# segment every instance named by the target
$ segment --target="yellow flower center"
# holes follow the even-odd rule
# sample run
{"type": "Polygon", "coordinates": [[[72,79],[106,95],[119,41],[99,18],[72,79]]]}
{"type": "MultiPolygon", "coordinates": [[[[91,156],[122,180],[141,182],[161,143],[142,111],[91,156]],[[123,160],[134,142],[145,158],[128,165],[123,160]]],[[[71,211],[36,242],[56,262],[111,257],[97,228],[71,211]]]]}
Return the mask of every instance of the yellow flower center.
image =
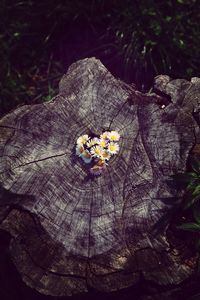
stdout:
{"type": "Polygon", "coordinates": [[[105,151],[103,152],[102,153],[102,157],[104,158],[108,158],[109,157],[109,153],[105,151]]]}
{"type": "Polygon", "coordinates": [[[119,133],[115,131],[111,131],[109,135],[109,139],[112,141],[118,141],[120,137],[119,133]]]}
{"type": "Polygon", "coordinates": [[[116,150],[116,146],[114,145],[109,145],[109,150],[111,151],[115,151],[116,150]]]}
{"type": "Polygon", "coordinates": [[[106,146],[106,141],[102,140],[101,140],[99,144],[101,147],[105,148],[106,146]]]}
{"type": "Polygon", "coordinates": [[[101,153],[101,149],[96,147],[94,151],[96,153],[94,154],[100,155],[101,153]]]}

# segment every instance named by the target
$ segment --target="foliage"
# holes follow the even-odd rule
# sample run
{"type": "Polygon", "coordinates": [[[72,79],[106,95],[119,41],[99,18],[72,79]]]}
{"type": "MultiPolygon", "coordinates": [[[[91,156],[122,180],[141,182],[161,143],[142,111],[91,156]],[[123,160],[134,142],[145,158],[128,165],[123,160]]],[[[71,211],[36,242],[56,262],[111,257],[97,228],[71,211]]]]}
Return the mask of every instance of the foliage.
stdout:
{"type": "MultiPolygon", "coordinates": [[[[200,250],[200,162],[199,158],[193,156],[191,160],[191,165],[190,163],[191,171],[184,174],[180,174],[176,176],[177,183],[178,182],[184,185],[185,185],[185,194],[183,204],[183,208],[191,210],[193,217],[193,222],[184,223],[180,225],[177,226],[178,229],[194,232],[198,234],[196,241],[196,248],[199,252],[200,250]]],[[[200,272],[200,259],[199,257],[198,268],[200,272]]]]}
{"type": "Polygon", "coordinates": [[[0,39],[1,46],[0,53],[1,58],[0,93],[0,116],[18,105],[46,101],[55,95],[59,79],[73,61],[88,56],[96,56],[102,59],[111,71],[127,81],[135,82],[137,86],[145,90],[151,86],[153,76],[159,73],[166,73],[171,76],[188,78],[196,75],[200,65],[198,54],[200,42],[199,25],[199,2],[195,0],[169,0],[165,1],[149,0],[138,0],[134,1],[128,0],[89,0],[59,1],[47,0],[39,1],[29,0],[23,1],[1,0],[0,23],[1,28],[0,39]],[[72,39],[81,41],[81,48],[72,46],[74,52],[68,61],[56,52],[57,42],[62,40],[64,35],[69,45],[72,39]],[[87,31],[87,35],[83,35],[84,30],[87,31]]]}
{"type": "Polygon", "coordinates": [[[57,81],[61,75],[61,69],[58,63],[54,62],[53,56],[52,52],[48,50],[48,40],[51,28],[47,29],[42,26],[42,21],[44,10],[36,4],[32,1],[7,1],[5,0],[1,2],[0,19],[2,31],[0,37],[1,47],[0,54],[2,58],[0,89],[1,92],[0,97],[0,112],[1,114],[5,113],[14,107],[18,105],[41,102],[46,100],[55,95],[55,88],[57,88],[57,81]]]}
{"type": "MultiPolygon", "coordinates": [[[[168,182],[169,187],[174,191],[176,195],[172,197],[160,198],[160,200],[166,205],[170,207],[160,220],[156,223],[152,229],[154,234],[156,234],[166,229],[169,225],[173,218],[179,214],[183,214],[184,210],[188,212],[187,215],[191,215],[194,220],[193,222],[185,223],[177,226],[178,229],[182,229],[195,232],[200,232],[200,158],[196,156],[191,156],[188,167],[189,171],[184,173],[179,173],[175,175],[171,176],[168,182]]],[[[197,244],[200,249],[200,240],[197,244]]]]}
{"type": "Polygon", "coordinates": [[[172,177],[175,179],[180,188],[185,188],[185,193],[183,205],[185,209],[192,207],[197,207],[194,205],[198,205],[198,203],[200,199],[200,161],[198,157],[194,156],[192,156],[190,162],[190,169],[192,170],[185,173],[178,174],[172,177]]]}
{"type": "Polygon", "coordinates": [[[168,74],[173,77],[181,77],[188,78],[195,75],[198,76],[199,68],[198,50],[200,45],[199,25],[199,13],[200,3],[195,0],[160,1],[152,0],[147,1],[143,0],[138,1],[125,0],[115,7],[115,15],[109,29],[115,32],[116,37],[115,41],[120,54],[123,58],[124,66],[124,75],[129,81],[131,70],[134,70],[134,82],[140,85],[149,85],[149,78],[157,74],[168,74]]]}

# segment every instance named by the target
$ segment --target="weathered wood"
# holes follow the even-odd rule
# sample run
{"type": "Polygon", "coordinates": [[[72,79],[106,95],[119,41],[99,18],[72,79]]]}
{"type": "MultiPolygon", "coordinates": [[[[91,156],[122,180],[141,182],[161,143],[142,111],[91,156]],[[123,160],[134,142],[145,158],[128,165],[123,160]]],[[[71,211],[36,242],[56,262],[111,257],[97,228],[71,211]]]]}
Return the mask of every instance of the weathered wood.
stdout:
{"type": "Polygon", "coordinates": [[[0,122],[0,179],[2,187],[1,206],[1,228],[8,231],[12,236],[10,250],[13,260],[25,282],[42,293],[61,296],[87,292],[88,286],[104,291],[112,291],[136,284],[142,278],[153,281],[160,285],[178,284],[189,276],[193,271],[176,253],[166,237],[166,230],[154,237],[152,229],[156,222],[170,209],[161,199],[176,196],[176,191],[169,187],[167,181],[172,174],[184,171],[189,153],[197,141],[198,126],[193,116],[195,110],[198,114],[200,87],[199,81],[173,80],[166,76],[156,77],[156,88],[172,98],[163,98],[165,106],[161,106],[161,97],[154,95],[143,95],[128,85],[114,78],[98,60],[91,58],[74,63],[60,82],[59,95],[47,103],[21,107],[4,117],[0,122]],[[120,153],[110,160],[106,172],[98,177],[90,177],[82,161],[75,156],[75,144],[79,135],[91,133],[100,134],[106,130],[117,130],[120,134],[120,153]]]}

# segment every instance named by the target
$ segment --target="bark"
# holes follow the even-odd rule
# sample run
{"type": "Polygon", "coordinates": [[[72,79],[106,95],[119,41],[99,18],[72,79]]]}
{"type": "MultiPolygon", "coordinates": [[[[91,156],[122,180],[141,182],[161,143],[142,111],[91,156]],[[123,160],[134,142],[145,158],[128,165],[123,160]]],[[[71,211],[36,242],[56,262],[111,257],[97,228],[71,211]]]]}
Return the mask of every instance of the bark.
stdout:
{"type": "Polygon", "coordinates": [[[155,78],[155,87],[159,94],[143,94],[112,76],[99,60],[90,58],[74,63],[60,81],[59,94],[48,103],[20,107],[3,118],[0,122],[0,179],[1,183],[0,212],[1,228],[11,233],[10,251],[12,258],[24,281],[30,286],[45,294],[61,296],[87,292],[89,287],[108,292],[131,286],[137,284],[141,278],[165,286],[179,284],[193,273],[193,269],[177,253],[166,237],[167,224],[163,231],[155,235],[153,228],[169,211],[169,206],[163,199],[176,197],[178,192],[167,183],[171,175],[185,170],[188,155],[198,140],[198,117],[200,85],[199,79],[194,79],[190,82],[182,79],[172,80],[167,76],[162,75],[155,78]],[[121,134],[119,154],[110,160],[107,169],[101,176],[95,177],[88,175],[88,171],[82,162],[75,154],[76,139],[83,134],[100,134],[106,130],[116,130],[121,134]]]}

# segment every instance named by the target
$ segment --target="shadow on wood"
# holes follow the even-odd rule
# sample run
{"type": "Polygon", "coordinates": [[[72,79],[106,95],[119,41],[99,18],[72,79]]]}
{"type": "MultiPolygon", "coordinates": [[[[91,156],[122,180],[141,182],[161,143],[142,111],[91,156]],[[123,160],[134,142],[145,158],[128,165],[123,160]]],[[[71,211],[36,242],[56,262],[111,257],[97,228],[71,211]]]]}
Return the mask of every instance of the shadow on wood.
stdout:
{"type": "Polygon", "coordinates": [[[4,193],[1,197],[1,206],[0,210],[1,222],[0,228],[11,233],[10,252],[13,260],[24,281],[30,286],[42,293],[57,296],[67,296],[86,292],[92,288],[105,292],[110,292],[139,284],[140,279],[156,283],[161,286],[172,286],[180,283],[189,277],[193,271],[172,248],[166,236],[167,223],[162,233],[155,236],[152,231],[153,227],[170,208],[161,198],[177,197],[177,191],[168,186],[167,181],[171,175],[185,170],[189,153],[198,140],[198,125],[193,116],[193,112],[199,109],[198,99],[200,88],[199,81],[194,79],[190,82],[180,79],[172,80],[167,76],[160,76],[155,79],[155,87],[161,94],[141,94],[132,87],[113,77],[101,63],[93,57],[74,63],[60,82],[60,93],[48,103],[20,107],[0,120],[0,180],[4,193]],[[106,172],[100,176],[87,180],[88,174],[81,161],[75,158],[75,144],[79,135],[91,133],[98,134],[105,130],[117,130],[120,134],[120,153],[110,160],[106,172]],[[11,193],[12,197],[6,197],[5,193],[11,193]]]}

